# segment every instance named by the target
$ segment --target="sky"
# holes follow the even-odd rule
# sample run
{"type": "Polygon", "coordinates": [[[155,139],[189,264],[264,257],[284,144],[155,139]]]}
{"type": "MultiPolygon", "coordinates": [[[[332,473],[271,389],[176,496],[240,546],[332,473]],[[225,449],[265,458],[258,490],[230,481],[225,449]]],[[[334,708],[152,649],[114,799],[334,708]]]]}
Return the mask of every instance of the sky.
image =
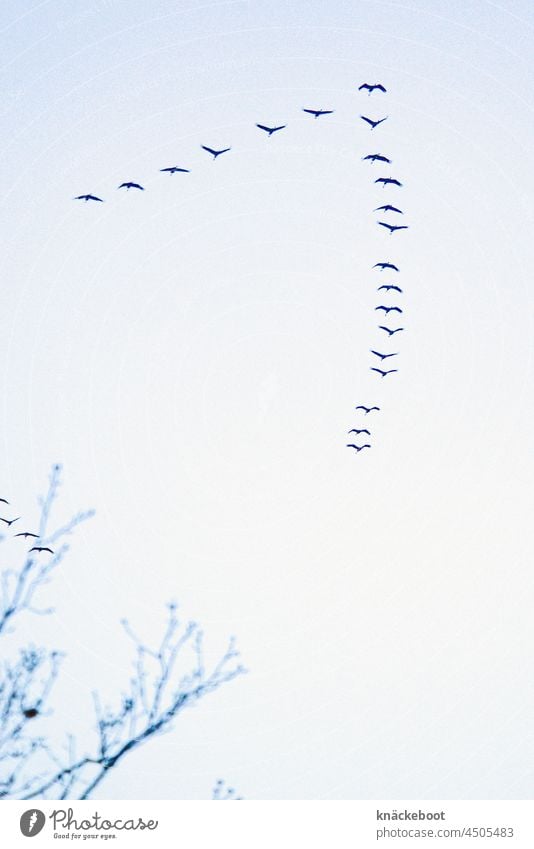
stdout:
{"type": "MultiPolygon", "coordinates": [[[[53,736],[71,730],[89,747],[94,688],[111,700],[128,677],[131,651],[119,624],[124,615],[149,642],[159,639],[168,599],[177,599],[184,618],[201,621],[214,658],[234,633],[249,672],[178,718],[173,732],[147,744],[108,776],[95,795],[100,798],[203,799],[221,775],[249,799],[531,798],[534,773],[534,581],[531,568],[532,268],[533,10],[530,2],[474,0],[218,2],[7,0],[2,5],[2,227],[0,467],[2,492],[31,523],[52,462],[65,466],[58,520],[91,506],[97,515],[73,536],[68,559],[42,597],[55,604],[54,616],[22,621],[18,637],[69,650],[47,727],[53,736]],[[401,284],[404,331],[388,342],[375,311],[381,283],[401,284]],[[410,229],[390,235],[377,226],[377,205],[400,205],[410,229]],[[373,184],[385,171],[361,158],[376,151],[392,159],[386,174],[402,180],[402,188],[373,184]],[[371,348],[399,353],[386,379],[371,371],[371,348]],[[373,447],[358,454],[345,447],[352,427],[369,427],[373,447]],[[378,261],[395,261],[401,273],[389,276],[371,267],[378,261]],[[358,92],[362,82],[383,82],[387,94],[358,92]],[[268,139],[255,122],[288,126],[268,139]],[[301,111],[306,107],[335,110],[317,121],[301,111]],[[389,117],[372,132],[358,116],[389,117]],[[87,191],[105,199],[103,205],[73,201],[87,191]],[[200,145],[232,149],[213,161],[200,145]],[[116,190],[127,179],[141,183],[146,192],[116,190]],[[367,417],[353,409],[360,403],[382,407],[367,417]],[[189,168],[189,174],[160,174],[169,165],[189,168]]],[[[1,547],[1,567],[16,553],[11,540],[1,547]]]]}

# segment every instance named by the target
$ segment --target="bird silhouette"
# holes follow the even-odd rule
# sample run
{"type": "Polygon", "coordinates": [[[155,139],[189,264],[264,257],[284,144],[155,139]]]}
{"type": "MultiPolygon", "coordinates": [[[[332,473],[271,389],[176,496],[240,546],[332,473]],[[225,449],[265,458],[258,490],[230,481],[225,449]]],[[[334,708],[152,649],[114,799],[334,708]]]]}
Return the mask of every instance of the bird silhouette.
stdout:
{"type": "Polygon", "coordinates": [[[31,538],[39,539],[39,535],[31,532],[22,532],[15,534],[14,537],[18,537],[31,538]]]}
{"type": "Polygon", "coordinates": [[[390,235],[397,231],[405,229],[409,229],[409,225],[392,225],[386,222],[378,221],[377,224],[384,227],[390,231],[390,235]]]}
{"type": "Polygon", "coordinates": [[[302,111],[309,114],[313,115],[315,119],[323,115],[329,114],[333,114],[334,110],[317,110],[308,108],[304,108],[302,111]]]}
{"type": "Polygon", "coordinates": [[[392,160],[383,155],[379,154],[370,154],[363,157],[361,161],[371,161],[372,163],[377,162],[382,162],[387,164],[391,164],[392,160]]]}
{"type": "Polygon", "coordinates": [[[378,90],[384,93],[388,90],[381,84],[371,84],[365,83],[360,85],[358,91],[367,90],[369,95],[374,91],[378,90]]]}
{"type": "Polygon", "coordinates": [[[402,183],[396,179],[387,177],[382,177],[377,179],[373,182],[378,183],[382,183],[384,187],[387,185],[395,185],[399,187],[402,187],[402,183]]]}
{"type": "Polygon", "coordinates": [[[393,290],[403,294],[403,290],[398,286],[391,284],[386,284],[378,287],[377,291],[384,290],[389,291],[393,290]]]}
{"type": "Polygon", "coordinates": [[[91,194],[85,194],[75,197],[77,198],[73,198],[77,200],[82,200],[86,202],[91,201],[104,202],[103,199],[91,194]]]}
{"type": "Polygon", "coordinates": [[[400,209],[389,204],[386,204],[375,209],[374,211],[394,212],[400,214],[405,214],[400,209]]]}
{"type": "Polygon", "coordinates": [[[29,708],[24,710],[23,709],[23,714],[27,719],[31,719],[36,717],[38,715],[39,711],[35,708],[29,708]]]}
{"type": "Polygon", "coordinates": [[[391,263],[387,262],[381,262],[374,265],[373,268],[377,268],[377,267],[382,271],[386,269],[395,270],[393,271],[399,272],[399,268],[395,265],[391,263]]]}
{"type": "Polygon", "coordinates": [[[396,333],[404,330],[405,328],[402,327],[394,329],[387,328],[386,326],[379,326],[379,329],[382,329],[388,333],[390,337],[394,335],[396,333]]]}
{"type": "Polygon", "coordinates": [[[144,191],[144,186],[143,188],[140,184],[133,182],[125,182],[120,185],[119,185],[118,189],[125,188],[126,188],[128,192],[131,188],[134,188],[138,190],[144,191]]]}
{"type": "Polygon", "coordinates": [[[10,520],[0,517],[0,521],[1,521],[10,526],[21,518],[22,517],[17,517],[13,519],[10,520]]]}
{"type": "Polygon", "coordinates": [[[48,547],[40,546],[33,546],[29,551],[43,552],[45,551],[54,554],[54,551],[48,547]]]}
{"type": "Polygon", "coordinates": [[[360,409],[364,410],[365,415],[375,410],[380,411],[380,409],[378,406],[374,406],[369,408],[364,405],[360,405],[356,407],[355,406],[355,410],[359,410],[360,409]]]}
{"type": "Polygon", "coordinates": [[[9,505],[9,503],[6,499],[2,498],[0,498],[0,502],[5,504],[8,505],[9,505]]]}
{"type": "Polygon", "coordinates": [[[361,115],[360,118],[370,125],[372,130],[382,123],[386,120],[387,120],[388,116],[376,121],[365,116],[361,115]]]}
{"type": "Polygon", "coordinates": [[[365,444],[361,446],[358,446],[354,444],[347,444],[346,447],[349,447],[354,449],[358,452],[364,449],[365,448],[369,448],[372,446],[369,444],[365,444]]]}
{"type": "Polygon", "coordinates": [[[358,429],[352,428],[354,429],[349,430],[348,434],[355,433],[358,435],[365,433],[370,436],[372,434],[366,429],[358,429]]]}
{"type": "Polygon", "coordinates": [[[372,349],[370,349],[372,353],[379,357],[382,361],[390,357],[398,355],[398,352],[394,353],[384,354],[372,349]]]}
{"type": "Polygon", "coordinates": [[[184,173],[190,173],[190,169],[187,169],[179,167],[173,166],[174,167],[169,167],[160,169],[160,172],[166,172],[170,174],[174,174],[179,172],[184,173]]]}
{"type": "Polygon", "coordinates": [[[288,125],[282,125],[274,127],[270,127],[262,124],[256,123],[256,127],[266,132],[267,132],[269,137],[274,133],[283,129],[288,125]]]}
{"type": "Polygon", "coordinates": [[[384,311],[386,315],[390,313],[388,312],[394,311],[398,311],[396,312],[402,313],[403,311],[400,307],[394,306],[388,306],[380,305],[375,308],[375,311],[379,310],[383,310],[384,311]]]}
{"type": "Polygon", "coordinates": [[[370,369],[374,371],[379,373],[383,379],[386,375],[399,371],[397,370],[399,369],[392,369],[385,371],[381,369],[374,367],[370,367],[370,369]]]}
{"type": "Polygon", "coordinates": [[[231,150],[231,147],[219,150],[216,150],[204,145],[201,145],[201,148],[209,153],[213,156],[214,160],[219,156],[222,154],[231,150]]]}

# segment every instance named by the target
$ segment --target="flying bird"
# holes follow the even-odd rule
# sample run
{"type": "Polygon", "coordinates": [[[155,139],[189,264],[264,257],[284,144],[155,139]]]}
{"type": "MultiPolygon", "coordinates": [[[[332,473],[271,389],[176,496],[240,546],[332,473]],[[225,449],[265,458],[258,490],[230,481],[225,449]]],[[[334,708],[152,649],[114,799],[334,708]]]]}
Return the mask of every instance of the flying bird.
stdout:
{"type": "Polygon", "coordinates": [[[393,271],[399,272],[399,268],[395,265],[391,263],[387,262],[381,262],[374,265],[373,268],[377,268],[378,267],[382,271],[386,269],[395,270],[393,271]]]}
{"type": "Polygon", "coordinates": [[[372,370],[379,373],[383,379],[386,375],[399,371],[397,370],[399,369],[392,369],[385,371],[381,369],[374,367],[370,367],[370,370],[372,370]]]}
{"type": "Polygon", "coordinates": [[[363,157],[361,161],[371,161],[372,163],[377,162],[383,162],[387,164],[391,164],[392,160],[383,155],[379,154],[370,154],[363,157]]]}
{"type": "Polygon", "coordinates": [[[400,214],[405,214],[400,209],[393,206],[389,204],[386,204],[375,209],[374,211],[394,212],[400,214]]]}
{"type": "Polygon", "coordinates": [[[219,156],[222,154],[231,150],[231,147],[225,149],[217,150],[216,150],[204,145],[201,145],[201,148],[209,153],[213,156],[214,160],[219,156]]]}
{"type": "Polygon", "coordinates": [[[383,310],[387,316],[387,314],[391,311],[396,311],[400,313],[404,312],[403,311],[400,307],[394,306],[389,307],[384,305],[380,305],[375,308],[375,311],[379,310],[383,310]]]}
{"type": "Polygon", "coordinates": [[[0,521],[1,521],[10,526],[21,518],[22,517],[13,518],[15,519],[10,520],[0,517],[0,521]]]}
{"type": "Polygon", "coordinates": [[[174,174],[179,172],[186,173],[190,173],[190,169],[188,169],[172,166],[174,167],[169,167],[160,169],[160,172],[167,172],[170,174],[174,174]]]}
{"type": "Polygon", "coordinates": [[[367,90],[369,95],[374,91],[378,90],[384,93],[388,90],[381,84],[371,84],[365,83],[360,85],[358,91],[367,90]]]}
{"type": "Polygon", "coordinates": [[[23,710],[23,714],[27,719],[31,719],[36,717],[38,715],[39,711],[35,708],[28,708],[30,709],[23,710]]]}
{"type": "Polygon", "coordinates": [[[350,447],[354,449],[358,452],[364,449],[365,448],[370,448],[371,446],[370,444],[366,444],[361,446],[358,446],[354,444],[347,444],[346,448],[347,447],[350,447]]]}
{"type": "Polygon", "coordinates": [[[370,436],[371,435],[369,431],[366,429],[352,429],[347,433],[355,433],[358,435],[364,433],[365,433],[370,436]]]}
{"type": "Polygon", "coordinates": [[[268,133],[269,137],[274,133],[283,129],[288,125],[282,125],[274,127],[271,127],[257,123],[256,127],[268,133]]]}
{"type": "Polygon", "coordinates": [[[388,291],[392,290],[401,293],[404,291],[398,286],[390,284],[389,284],[387,285],[382,285],[378,287],[377,291],[384,290],[388,291]]]}
{"type": "Polygon", "coordinates": [[[366,415],[372,411],[375,410],[380,411],[380,408],[376,406],[370,407],[370,408],[363,405],[358,405],[360,406],[355,407],[355,410],[363,409],[366,415]]]}
{"type": "Polygon", "coordinates": [[[6,499],[2,498],[0,498],[0,502],[5,504],[8,505],[9,505],[9,503],[6,499]]]}
{"type": "Polygon", "coordinates": [[[402,327],[394,329],[391,329],[384,326],[379,326],[379,329],[382,329],[388,333],[390,337],[394,335],[397,332],[403,331],[405,329],[402,327]]]}
{"type": "Polygon", "coordinates": [[[77,198],[73,198],[77,200],[82,200],[86,202],[91,201],[104,202],[103,199],[91,194],[85,194],[75,197],[77,198]]]}
{"type": "Polygon", "coordinates": [[[388,223],[380,221],[376,223],[386,228],[390,231],[390,235],[397,231],[405,229],[409,229],[409,225],[392,225],[388,223]]]}
{"type": "Polygon", "coordinates": [[[372,130],[374,129],[380,124],[387,120],[388,116],[387,116],[382,119],[376,121],[365,116],[361,115],[360,117],[367,123],[370,125],[372,130]]]}
{"type": "Polygon", "coordinates": [[[333,110],[317,110],[306,108],[305,107],[302,111],[309,114],[313,115],[315,119],[323,115],[329,114],[333,114],[333,110]]]}
{"type": "Polygon", "coordinates": [[[139,189],[138,190],[144,191],[144,187],[141,186],[141,185],[134,182],[126,182],[121,184],[117,189],[126,188],[128,192],[131,188],[139,189]]]}
{"type": "Polygon", "coordinates": [[[39,539],[39,535],[34,533],[28,532],[22,532],[14,535],[14,537],[18,537],[31,538],[39,539]]]}
{"type": "Polygon", "coordinates": [[[384,187],[387,185],[395,185],[399,187],[402,187],[402,183],[396,179],[387,177],[382,177],[377,179],[373,182],[378,183],[382,183],[384,187]]]}
{"type": "Polygon", "coordinates": [[[394,353],[384,354],[372,349],[370,349],[372,353],[381,358],[382,361],[390,357],[398,355],[398,352],[394,353]]]}
{"type": "Polygon", "coordinates": [[[54,551],[48,547],[33,546],[29,551],[43,552],[45,551],[54,554],[54,551]]]}

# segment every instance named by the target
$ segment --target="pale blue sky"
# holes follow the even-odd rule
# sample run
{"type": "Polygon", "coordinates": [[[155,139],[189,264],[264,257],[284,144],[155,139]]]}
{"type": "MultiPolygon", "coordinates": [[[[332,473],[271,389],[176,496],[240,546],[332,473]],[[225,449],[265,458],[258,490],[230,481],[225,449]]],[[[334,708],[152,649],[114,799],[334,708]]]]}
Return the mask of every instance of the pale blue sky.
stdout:
{"type": "Polygon", "coordinates": [[[2,485],[29,518],[52,461],[65,463],[64,512],[93,505],[98,513],[73,542],[71,557],[51,590],[58,610],[53,620],[27,623],[70,651],[51,729],[87,727],[94,684],[113,694],[129,655],[117,621],[125,614],[149,637],[157,635],[165,600],[177,597],[186,616],[201,620],[214,650],[235,632],[251,672],[182,718],[175,731],[131,757],[99,790],[107,798],[206,798],[213,779],[224,774],[247,798],[531,798],[534,766],[533,593],[530,526],[532,386],[533,9],[528,2],[163,2],[17,2],[3,3],[3,284],[0,295],[3,402],[0,418],[2,485]],[[401,265],[405,332],[387,350],[399,350],[398,373],[383,380],[371,373],[369,348],[388,343],[376,328],[376,287],[387,279],[370,268],[383,258],[401,265]],[[347,430],[362,421],[352,409],[361,402],[379,403],[383,413],[372,421],[373,449],[356,457],[344,447],[347,430]],[[375,206],[399,201],[411,230],[391,237],[376,227],[375,206]],[[374,148],[394,159],[389,172],[406,184],[398,195],[372,184],[381,169],[360,162],[374,148]],[[315,122],[299,111],[305,106],[332,108],[335,114],[315,122]],[[103,205],[76,204],[71,198],[88,190],[106,198],[103,205]],[[357,85],[381,80],[389,93],[368,98],[357,85]],[[267,140],[255,122],[288,124],[286,130],[267,140]],[[373,133],[358,118],[360,113],[390,117],[373,133]],[[115,190],[126,179],[146,185],[144,195],[115,190]],[[214,163],[199,145],[233,147],[214,163]],[[171,164],[191,168],[191,174],[169,177],[158,170],[171,164]]]}

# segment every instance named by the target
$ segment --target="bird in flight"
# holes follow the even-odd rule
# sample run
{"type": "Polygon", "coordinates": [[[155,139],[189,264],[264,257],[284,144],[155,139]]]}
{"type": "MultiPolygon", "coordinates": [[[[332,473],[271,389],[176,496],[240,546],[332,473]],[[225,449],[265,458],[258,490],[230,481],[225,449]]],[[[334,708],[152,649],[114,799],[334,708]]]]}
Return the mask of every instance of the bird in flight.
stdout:
{"type": "Polygon", "coordinates": [[[358,435],[365,433],[370,436],[371,435],[369,431],[366,429],[354,429],[354,428],[348,431],[349,435],[351,433],[355,433],[358,435]]]}
{"type": "Polygon", "coordinates": [[[393,212],[400,214],[405,214],[400,209],[388,204],[382,206],[375,209],[374,211],[378,211],[393,212]]]}
{"type": "Polygon", "coordinates": [[[126,182],[121,184],[117,189],[126,188],[128,192],[131,188],[139,189],[138,190],[144,191],[144,187],[141,186],[141,185],[134,182],[126,182]]]}
{"type": "Polygon", "coordinates": [[[31,538],[39,539],[39,535],[31,532],[22,532],[14,535],[14,537],[18,537],[31,538]]]}
{"type": "Polygon", "coordinates": [[[379,326],[379,329],[382,329],[388,333],[390,337],[394,335],[397,332],[403,331],[405,329],[402,327],[394,329],[387,328],[386,326],[379,326]]]}
{"type": "Polygon", "coordinates": [[[397,231],[405,229],[409,229],[409,225],[392,225],[388,223],[380,221],[376,222],[381,226],[385,227],[386,228],[390,231],[390,235],[397,231]]]}
{"type": "Polygon", "coordinates": [[[270,127],[262,124],[256,123],[256,127],[266,132],[267,132],[269,137],[274,133],[283,129],[288,125],[282,125],[274,127],[270,127]]]}
{"type": "Polygon", "coordinates": [[[372,130],[376,128],[377,126],[387,120],[388,115],[382,119],[376,121],[365,116],[361,115],[362,120],[363,120],[370,125],[372,130]]]}
{"type": "Polygon", "coordinates": [[[387,185],[395,185],[399,187],[403,185],[401,182],[396,179],[387,177],[382,177],[377,179],[373,182],[378,183],[382,183],[384,187],[387,185]]]}
{"type": "Polygon", "coordinates": [[[349,447],[354,449],[358,452],[364,449],[365,448],[371,448],[371,444],[365,444],[361,446],[358,446],[354,444],[347,444],[346,448],[347,447],[349,447]]]}
{"type": "Polygon", "coordinates": [[[392,369],[385,371],[381,369],[374,367],[370,367],[372,371],[378,372],[381,376],[383,378],[387,375],[398,371],[398,369],[392,369]]]}
{"type": "Polygon", "coordinates": [[[378,90],[384,93],[388,90],[381,84],[371,84],[365,83],[360,85],[358,91],[367,90],[369,95],[374,91],[378,90]]]}
{"type": "Polygon", "coordinates": [[[188,169],[172,166],[174,167],[169,167],[160,169],[160,172],[167,172],[170,174],[174,174],[179,172],[186,173],[190,173],[190,169],[188,169]]]}
{"type": "Polygon", "coordinates": [[[20,519],[20,517],[15,518],[10,520],[0,517],[0,521],[1,521],[10,526],[14,523],[20,519]]]}
{"type": "Polygon", "coordinates": [[[403,291],[400,287],[392,284],[388,284],[386,285],[382,285],[378,287],[377,291],[384,290],[388,291],[393,290],[402,293],[403,291]]]}
{"type": "Polygon", "coordinates": [[[54,554],[53,550],[48,547],[33,546],[29,551],[43,552],[44,551],[54,554]]]}
{"type": "Polygon", "coordinates": [[[360,410],[358,409],[364,410],[365,415],[375,410],[380,411],[380,408],[377,406],[370,407],[370,408],[363,405],[358,405],[360,406],[355,407],[355,410],[360,410]]]}
{"type": "Polygon", "coordinates": [[[9,505],[9,503],[6,499],[2,498],[0,498],[0,502],[5,504],[8,505],[9,505]]]}
{"type": "Polygon", "coordinates": [[[387,316],[388,313],[392,311],[398,311],[396,312],[402,313],[403,311],[400,307],[394,306],[389,307],[384,305],[380,305],[375,308],[375,311],[379,310],[383,310],[387,316]]]}
{"type": "Polygon", "coordinates": [[[317,110],[308,108],[304,108],[302,111],[309,114],[313,115],[315,119],[323,115],[332,114],[333,114],[334,110],[317,110]]]}
{"type": "Polygon", "coordinates": [[[370,349],[372,353],[379,357],[383,361],[388,358],[394,356],[398,355],[398,352],[394,353],[384,354],[372,349],[370,349]]]}
{"type": "Polygon", "coordinates": [[[231,150],[231,147],[225,149],[217,150],[216,150],[204,145],[201,145],[201,148],[209,153],[213,156],[214,160],[219,156],[222,154],[231,150]]]}
{"type": "Polygon", "coordinates": [[[395,265],[391,263],[387,262],[381,262],[374,265],[373,268],[377,268],[378,267],[382,271],[386,269],[395,270],[393,271],[399,272],[399,268],[395,265]]]}
{"type": "Polygon", "coordinates": [[[85,194],[75,197],[77,198],[73,198],[77,200],[82,200],[86,202],[91,201],[104,202],[103,199],[91,194],[85,194]]]}
{"type": "Polygon", "coordinates": [[[372,163],[377,162],[382,162],[387,164],[391,164],[392,160],[383,155],[379,154],[370,154],[363,157],[361,161],[371,161],[372,163]]]}

